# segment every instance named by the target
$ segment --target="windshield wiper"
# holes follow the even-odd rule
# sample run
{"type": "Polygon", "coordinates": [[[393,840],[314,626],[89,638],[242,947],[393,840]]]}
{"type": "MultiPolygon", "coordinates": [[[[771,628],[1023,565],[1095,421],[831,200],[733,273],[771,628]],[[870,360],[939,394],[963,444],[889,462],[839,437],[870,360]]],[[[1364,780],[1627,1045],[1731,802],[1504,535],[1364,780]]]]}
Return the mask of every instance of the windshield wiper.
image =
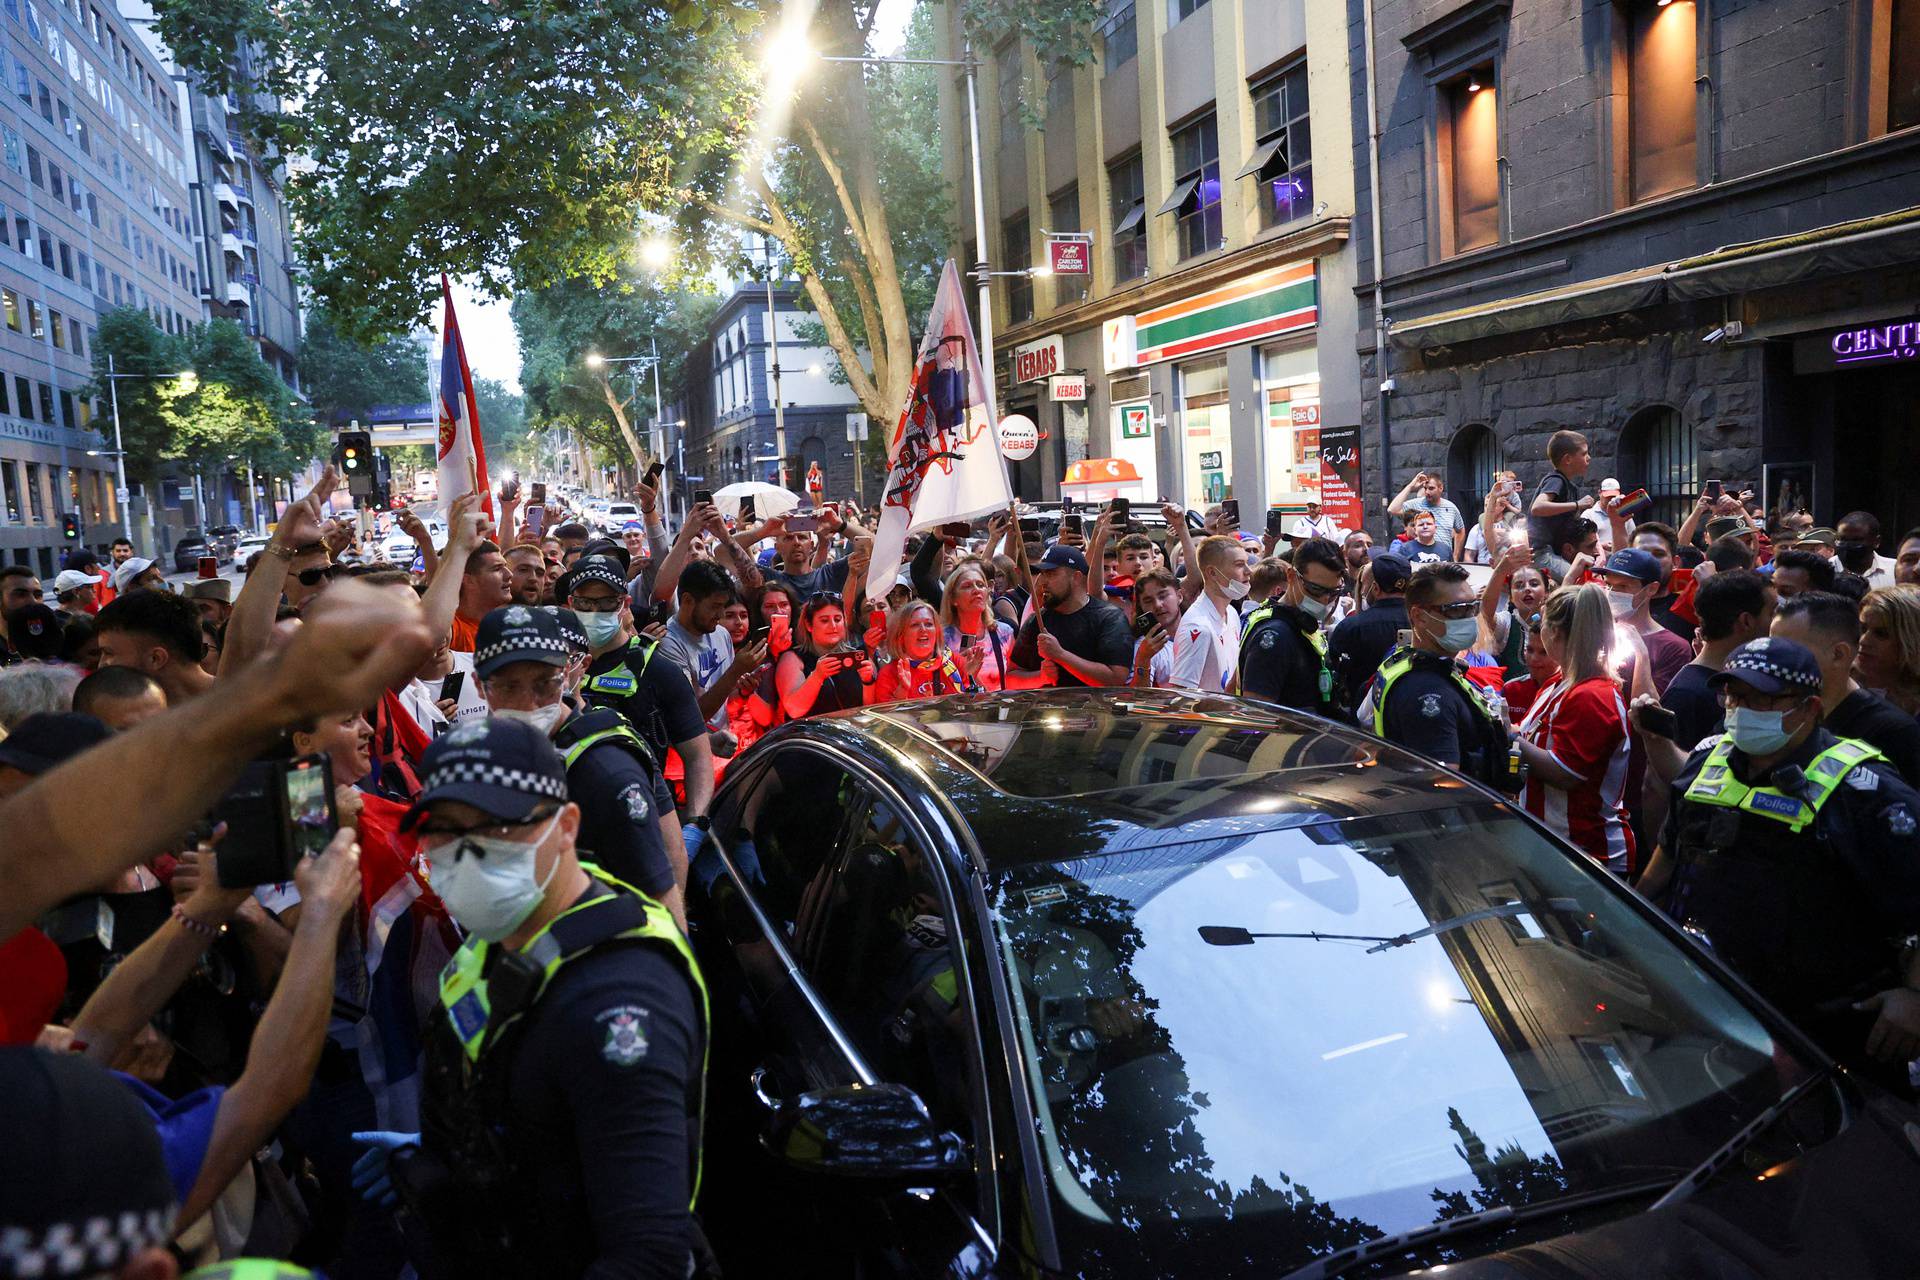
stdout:
{"type": "MultiPolygon", "coordinates": [[[[1367,949],[1368,955],[1409,944],[1419,939],[1443,933],[1487,919],[1532,913],[1529,906],[1521,902],[1511,902],[1482,909],[1431,924],[1419,930],[1395,935],[1355,935],[1317,932],[1253,932],[1238,926],[1200,926],[1198,932],[1203,942],[1215,946],[1251,945],[1257,939],[1297,939],[1301,940],[1370,942],[1377,944],[1367,949]]],[[[1553,899],[1548,904],[1559,907],[1567,900],[1553,899]]]]}
{"type": "Polygon", "coordinates": [[[1500,1205],[1481,1211],[1384,1236],[1308,1263],[1287,1274],[1283,1280],[1329,1280],[1360,1264],[1383,1256],[1411,1251],[1447,1238],[1494,1227],[1510,1226],[1528,1220],[1570,1212],[1617,1200],[1641,1197],[1660,1191],[1665,1183],[1641,1183],[1558,1198],[1519,1207],[1500,1205]]]}
{"type": "Polygon", "coordinates": [[[1774,1124],[1801,1099],[1830,1075],[1830,1065],[1821,1065],[1742,1128],[1670,1188],[1651,1208],[1656,1210],[1682,1203],[1714,1178],[1755,1139],[1774,1124]]]}

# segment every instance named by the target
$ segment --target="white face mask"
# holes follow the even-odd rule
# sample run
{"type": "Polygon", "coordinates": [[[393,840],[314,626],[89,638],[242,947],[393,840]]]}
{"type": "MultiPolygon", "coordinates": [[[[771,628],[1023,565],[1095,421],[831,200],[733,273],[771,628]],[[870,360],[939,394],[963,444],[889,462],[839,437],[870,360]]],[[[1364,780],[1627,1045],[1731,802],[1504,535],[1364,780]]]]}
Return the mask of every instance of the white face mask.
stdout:
{"type": "Polygon", "coordinates": [[[495,717],[529,724],[544,736],[550,736],[568,711],[564,703],[557,703],[531,710],[494,709],[490,712],[495,717]]]}
{"type": "Polygon", "coordinates": [[[557,857],[545,880],[535,881],[534,874],[538,850],[558,822],[558,812],[530,842],[467,835],[450,842],[450,848],[432,853],[431,885],[457,923],[467,931],[489,942],[499,942],[513,933],[538,907],[560,863],[557,857]]]}
{"type": "Polygon", "coordinates": [[[1299,608],[1306,614],[1317,621],[1324,621],[1331,611],[1331,604],[1314,598],[1310,594],[1302,597],[1299,608]]]}
{"type": "Polygon", "coordinates": [[[1250,591],[1250,583],[1234,579],[1225,579],[1221,585],[1221,592],[1229,602],[1237,602],[1246,598],[1250,591]]]}
{"type": "Polygon", "coordinates": [[[1609,589],[1608,594],[1611,611],[1614,619],[1624,619],[1635,612],[1638,592],[1613,590],[1609,589]]]}

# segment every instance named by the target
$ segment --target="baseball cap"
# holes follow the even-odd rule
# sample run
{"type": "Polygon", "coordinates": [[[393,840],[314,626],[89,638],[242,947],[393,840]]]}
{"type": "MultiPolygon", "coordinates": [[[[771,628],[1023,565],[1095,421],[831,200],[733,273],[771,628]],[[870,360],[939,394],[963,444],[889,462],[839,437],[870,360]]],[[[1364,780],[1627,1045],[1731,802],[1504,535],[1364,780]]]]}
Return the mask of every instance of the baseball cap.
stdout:
{"type": "Polygon", "coordinates": [[[1042,572],[1054,569],[1067,568],[1083,574],[1088,573],[1088,563],[1084,555],[1078,550],[1064,544],[1056,542],[1050,546],[1034,567],[1036,571],[1042,572]]]}
{"type": "Polygon", "coordinates": [[[154,565],[154,560],[135,556],[131,557],[114,570],[111,576],[111,585],[116,593],[125,592],[136,578],[154,565]]]}
{"type": "Polygon", "coordinates": [[[38,775],[108,738],[111,732],[104,723],[92,715],[74,712],[40,712],[24,718],[0,744],[0,764],[10,765],[28,774],[38,775]]]}
{"type": "Polygon", "coordinates": [[[135,1093],[103,1069],[80,1056],[17,1046],[0,1050],[0,1120],[10,1140],[0,1150],[0,1277],[113,1275],[132,1258],[169,1240],[179,1205],[155,1121],[135,1093]]]}
{"type": "Polygon", "coordinates": [[[570,657],[569,648],[557,619],[546,610],[515,604],[490,610],[478,624],[474,655],[474,672],[482,680],[500,668],[515,662],[532,661],[563,667],[570,657]]]}
{"type": "Polygon", "coordinates": [[[621,525],[623,533],[638,531],[644,532],[644,524],[638,520],[627,520],[621,525]]]}
{"type": "Polygon", "coordinates": [[[1706,530],[1709,542],[1716,541],[1722,537],[1752,534],[1757,532],[1752,524],[1743,516],[1731,515],[1714,518],[1707,523],[1706,530]]]}
{"type": "Polygon", "coordinates": [[[54,579],[53,586],[56,596],[85,587],[98,585],[97,575],[73,569],[67,569],[60,572],[54,579]]]}
{"type": "Polygon", "coordinates": [[[1709,678],[1710,687],[1718,689],[1729,683],[1737,681],[1765,694],[1788,692],[1819,693],[1824,685],[1819,665],[1812,652],[1796,641],[1777,637],[1763,637],[1744,644],[1733,651],[1723,669],[1709,678]]]}
{"type": "Polygon", "coordinates": [[[194,579],[182,588],[181,593],[184,597],[194,600],[212,600],[231,605],[232,581],[225,578],[194,579]]]}
{"type": "Polygon", "coordinates": [[[573,653],[582,655],[591,653],[590,642],[576,614],[570,609],[551,606],[542,606],[543,611],[553,616],[562,636],[573,653]]]}
{"type": "Polygon", "coordinates": [[[65,624],[63,616],[43,603],[35,602],[16,609],[6,616],[12,646],[22,657],[49,660],[57,658],[60,640],[65,624]]]}
{"type": "Polygon", "coordinates": [[[568,801],[564,763],[548,737],[534,726],[520,721],[492,716],[459,724],[429,745],[421,760],[422,789],[401,823],[408,830],[427,816],[429,806],[440,801],[459,801],[506,822],[522,822],[544,803],[568,801]]]}
{"type": "Polygon", "coordinates": [[[582,556],[561,578],[556,588],[559,598],[565,599],[586,582],[595,582],[604,584],[623,594],[628,590],[628,577],[619,562],[606,555],[582,556]]]}
{"type": "Polygon", "coordinates": [[[1792,540],[1792,545],[1796,547],[1822,546],[1832,548],[1837,547],[1838,535],[1834,529],[1827,527],[1816,527],[1803,532],[1792,540]]]}
{"type": "Polygon", "coordinates": [[[1635,548],[1624,548],[1614,552],[1607,560],[1601,572],[1626,576],[1643,583],[1658,583],[1662,577],[1659,562],[1648,552],[1635,548]]]}
{"type": "Polygon", "coordinates": [[[1621,491],[1621,483],[1616,477],[1606,477],[1601,480],[1598,486],[1598,493],[1617,493],[1621,491]]]}
{"type": "Polygon", "coordinates": [[[1403,592],[1409,584],[1412,574],[1411,565],[1405,557],[1388,551],[1372,557],[1371,563],[1376,589],[1385,592],[1403,592]]]}

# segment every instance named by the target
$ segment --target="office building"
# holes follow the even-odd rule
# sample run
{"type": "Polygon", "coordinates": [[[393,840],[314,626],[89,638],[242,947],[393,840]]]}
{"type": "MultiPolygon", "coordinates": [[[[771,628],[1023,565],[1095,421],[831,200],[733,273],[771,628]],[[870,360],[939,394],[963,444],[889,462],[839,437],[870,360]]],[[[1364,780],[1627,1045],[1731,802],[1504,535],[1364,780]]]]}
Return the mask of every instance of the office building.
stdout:
{"type": "Polygon", "coordinates": [[[123,529],[124,504],[116,494],[111,423],[104,420],[106,401],[83,398],[99,314],[116,306],[139,306],[170,334],[183,332],[201,316],[188,189],[193,165],[187,124],[162,65],[114,6],[94,0],[6,0],[0,7],[0,72],[6,91],[0,95],[0,195],[6,232],[0,250],[0,446],[0,555],[50,576],[58,567],[63,512],[81,516],[83,544],[102,549],[123,529]]]}
{"type": "Polygon", "coordinates": [[[1453,500],[1473,510],[1496,468],[1516,468],[1530,484],[1546,472],[1545,437],[1563,426],[1588,434],[1593,475],[1648,487],[1663,518],[1682,516],[1706,480],[1763,491],[1769,507],[1806,502],[1822,525],[1860,507],[1878,513],[1891,540],[1920,520],[1920,494],[1909,481],[1920,395],[1920,10],[1917,0],[1722,3],[1680,0],[1348,0],[1352,34],[1366,61],[1353,69],[1362,274],[1366,481],[1369,512],[1417,470],[1447,463],[1453,500]],[[1376,234],[1388,341],[1379,352],[1371,323],[1376,234]],[[1368,187],[1368,102],[1377,104],[1379,202],[1368,187]]]}
{"type": "MultiPolygon", "coordinates": [[[[1089,67],[1043,67],[1018,39],[980,51],[980,127],[990,266],[999,273],[1050,266],[1049,240],[1079,236],[1091,275],[1009,276],[994,280],[995,359],[1001,412],[1030,416],[1041,429],[1040,448],[1012,468],[1016,492],[1028,499],[1059,497],[1071,463],[1109,457],[1133,468],[1139,497],[1177,499],[1197,508],[1233,496],[1251,528],[1258,507],[1297,507],[1320,492],[1320,431],[1359,423],[1354,270],[1348,235],[1354,196],[1347,26],[1337,6],[1280,0],[1112,0],[1089,67]]],[[[977,259],[964,80],[957,75],[941,82],[942,120],[958,256],[965,268],[977,259]]],[[[939,29],[943,56],[958,57],[964,46],[957,6],[947,8],[939,29]]]]}

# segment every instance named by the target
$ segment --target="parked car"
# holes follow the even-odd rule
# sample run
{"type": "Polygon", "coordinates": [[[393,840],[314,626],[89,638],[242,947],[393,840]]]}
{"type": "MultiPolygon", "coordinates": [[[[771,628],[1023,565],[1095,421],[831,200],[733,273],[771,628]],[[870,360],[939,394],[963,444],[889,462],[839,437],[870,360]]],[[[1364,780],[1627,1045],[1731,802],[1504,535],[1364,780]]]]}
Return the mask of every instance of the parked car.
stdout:
{"type": "Polygon", "coordinates": [[[600,528],[608,534],[617,538],[624,530],[627,523],[642,523],[642,516],[636,504],[630,501],[616,500],[607,504],[604,513],[597,518],[600,528]]]}
{"type": "Polygon", "coordinates": [[[256,555],[265,548],[270,539],[266,534],[249,534],[238,540],[233,557],[235,562],[244,567],[256,555]]]}
{"type": "Polygon", "coordinates": [[[887,704],[781,727],[730,765],[695,872],[694,927],[713,1014],[703,1215],[729,1273],[783,1275],[799,1249],[808,1276],[1280,1278],[1394,1274],[1444,1264],[1468,1276],[1907,1275],[1920,1240],[1915,1112],[1844,1071],[1630,889],[1491,791],[1379,740],[1309,717],[1227,697],[1116,690],[1038,692],[887,704]]]}
{"type": "Polygon", "coordinates": [[[173,549],[174,571],[179,572],[196,572],[201,557],[218,556],[206,536],[195,530],[186,530],[176,542],[173,549]]]}
{"type": "Polygon", "coordinates": [[[208,542],[214,549],[214,553],[221,563],[227,563],[235,558],[238,544],[244,532],[236,525],[224,524],[210,528],[208,532],[208,542]]]}

